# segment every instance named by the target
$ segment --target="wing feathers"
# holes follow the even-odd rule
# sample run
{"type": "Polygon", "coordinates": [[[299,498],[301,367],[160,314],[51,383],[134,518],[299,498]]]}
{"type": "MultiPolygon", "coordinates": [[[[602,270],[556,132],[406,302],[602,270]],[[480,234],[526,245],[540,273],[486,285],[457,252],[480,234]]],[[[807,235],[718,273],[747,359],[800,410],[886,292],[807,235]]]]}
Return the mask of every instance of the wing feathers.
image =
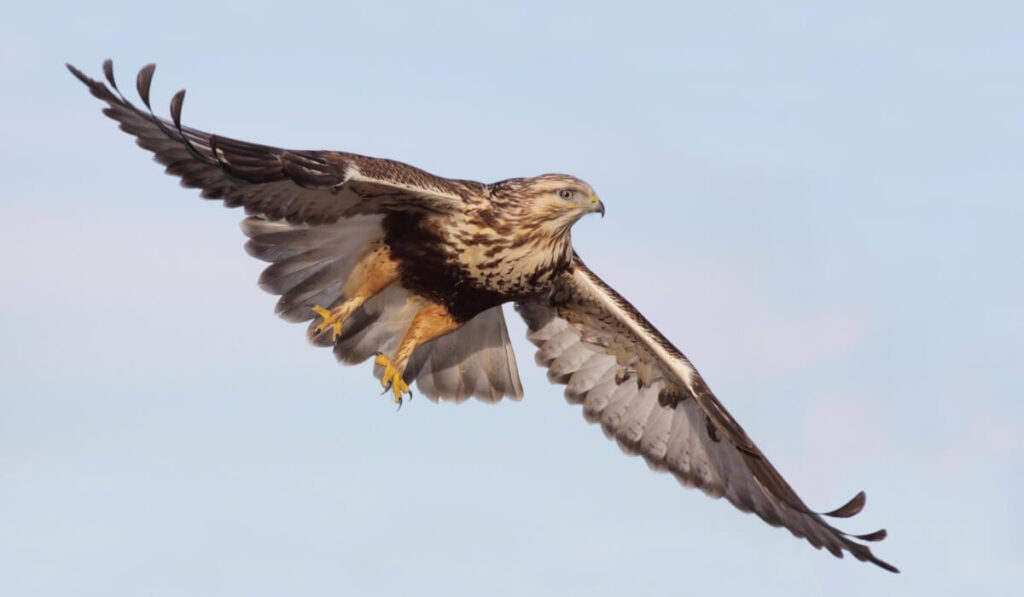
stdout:
{"type": "Polygon", "coordinates": [[[602,381],[614,379],[616,364],[614,357],[598,353],[592,353],[590,357],[572,373],[566,388],[565,394],[570,403],[579,403],[588,391],[602,381]]]}
{"type": "Polygon", "coordinates": [[[613,376],[609,376],[596,385],[587,393],[583,402],[583,414],[587,421],[593,423],[599,422],[612,394],[618,386],[615,381],[613,376]]]}
{"type": "Polygon", "coordinates": [[[885,529],[881,529],[871,533],[856,535],[852,537],[862,540],[871,542],[875,542],[883,540],[887,537],[887,533],[885,529]]]}
{"type": "Polygon", "coordinates": [[[861,512],[866,504],[866,495],[864,491],[861,491],[848,502],[844,505],[834,510],[825,513],[824,515],[839,518],[849,518],[861,512]]]}
{"type": "Polygon", "coordinates": [[[673,411],[656,403],[651,409],[648,419],[643,426],[643,436],[637,451],[645,455],[645,459],[652,468],[659,470],[663,467],[663,461],[668,449],[668,442],[674,415],[673,411]]]}
{"type": "Polygon", "coordinates": [[[860,513],[865,503],[862,492],[844,505],[824,514],[812,513],[712,393],[690,362],[629,304],[583,265],[577,256],[574,270],[561,278],[549,301],[529,301],[516,304],[529,329],[528,337],[537,347],[536,362],[549,368],[550,379],[567,385],[566,399],[582,405],[585,419],[599,423],[607,436],[615,439],[625,452],[641,455],[651,468],[671,471],[682,484],[699,488],[712,497],[724,497],[742,511],[753,512],[773,526],[786,526],[793,534],[840,557],[846,552],[891,571],[898,570],[873,555],[868,547],[854,540],[875,541],[885,538],[885,530],[852,537],[827,524],[821,516],[844,518],[860,513]]]}
{"type": "MultiPolygon", "coordinates": [[[[658,388],[654,386],[649,386],[639,390],[631,399],[619,425],[615,433],[616,438],[623,449],[631,453],[636,453],[643,437],[647,431],[646,425],[651,415],[653,409],[657,407],[657,398],[658,388]]],[[[619,387],[629,387],[626,383],[619,387]]]]}
{"type": "Polygon", "coordinates": [[[112,62],[104,61],[103,70],[107,84],[92,79],[71,65],[66,65],[70,72],[87,86],[92,94],[106,103],[103,113],[117,121],[121,129],[136,137],[137,144],[155,154],[155,159],[167,167],[167,172],[180,177],[183,185],[200,189],[203,198],[220,199],[229,207],[244,207],[247,213],[290,223],[313,224],[331,223],[357,215],[407,209],[441,211],[463,209],[467,203],[480,200],[485,187],[481,183],[441,178],[403,163],[340,152],[294,151],[217,136],[182,126],[181,117],[185,91],[176,92],[170,102],[171,121],[156,117],[151,109],[150,90],[156,65],[148,64],[136,76],[136,90],[148,113],[141,111],[125,99],[115,83],[112,62]]]}

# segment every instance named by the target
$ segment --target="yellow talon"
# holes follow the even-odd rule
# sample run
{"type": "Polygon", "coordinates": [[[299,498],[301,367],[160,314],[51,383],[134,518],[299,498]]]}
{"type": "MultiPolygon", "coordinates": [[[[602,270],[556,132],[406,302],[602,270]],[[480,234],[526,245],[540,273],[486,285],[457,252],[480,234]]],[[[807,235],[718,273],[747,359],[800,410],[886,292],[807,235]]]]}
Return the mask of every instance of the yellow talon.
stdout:
{"type": "Polygon", "coordinates": [[[319,333],[325,330],[329,327],[333,328],[333,335],[332,340],[335,341],[340,337],[342,329],[342,321],[336,314],[329,310],[318,305],[314,305],[311,309],[323,319],[314,330],[319,333]]]}
{"type": "Polygon", "coordinates": [[[391,389],[393,393],[395,402],[401,407],[402,402],[402,398],[405,393],[411,394],[409,387],[402,377],[402,373],[397,370],[391,363],[387,356],[381,353],[376,356],[375,364],[384,367],[384,372],[381,378],[381,384],[386,390],[391,389]]]}

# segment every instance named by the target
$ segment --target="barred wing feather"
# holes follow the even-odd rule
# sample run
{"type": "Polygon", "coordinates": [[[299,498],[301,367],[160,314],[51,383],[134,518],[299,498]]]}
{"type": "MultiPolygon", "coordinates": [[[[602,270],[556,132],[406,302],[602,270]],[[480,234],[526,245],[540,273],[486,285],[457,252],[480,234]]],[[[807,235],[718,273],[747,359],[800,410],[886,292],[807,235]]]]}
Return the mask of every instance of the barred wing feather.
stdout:
{"type": "MultiPolygon", "coordinates": [[[[119,122],[122,130],[136,137],[137,143],[154,154],[154,159],[165,166],[168,173],[179,177],[184,186],[201,189],[203,198],[223,200],[227,207],[243,207],[248,214],[300,224],[327,224],[358,215],[384,213],[390,210],[426,210],[442,212],[464,209],[466,203],[473,202],[484,185],[476,182],[445,179],[400,162],[335,151],[296,151],[241,141],[208,133],[180,125],[184,89],[171,100],[171,121],[156,117],[151,110],[143,112],[123,97],[115,82],[112,64],[108,59],[103,66],[107,84],[90,78],[70,64],[66,68],[88,87],[93,95],[107,103],[104,114],[119,122]]],[[[149,91],[155,65],[150,64],[139,72],[135,85],[144,105],[150,109],[149,91]]]]}
{"type": "Polygon", "coordinates": [[[538,347],[536,358],[553,382],[565,384],[567,401],[582,405],[585,419],[598,425],[628,453],[642,456],[652,468],[671,472],[683,485],[699,488],[712,497],[724,497],[742,511],[753,512],[773,526],[780,526],[841,558],[844,552],[893,572],[897,569],[876,557],[862,541],[877,541],[885,538],[885,530],[853,537],[828,524],[823,517],[847,518],[858,513],[866,503],[863,491],[839,509],[826,513],[812,513],[716,398],[691,363],[631,305],[590,271],[576,256],[572,271],[563,275],[549,299],[518,302],[517,306],[529,329],[528,338],[538,347]]]}

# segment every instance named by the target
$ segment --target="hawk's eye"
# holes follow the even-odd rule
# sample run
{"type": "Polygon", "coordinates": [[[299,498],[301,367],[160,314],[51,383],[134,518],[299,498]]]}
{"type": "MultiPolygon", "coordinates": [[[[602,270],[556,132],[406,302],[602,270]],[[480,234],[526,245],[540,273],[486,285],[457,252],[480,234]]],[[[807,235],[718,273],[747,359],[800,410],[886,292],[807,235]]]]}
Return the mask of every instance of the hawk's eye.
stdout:
{"type": "Polygon", "coordinates": [[[561,199],[568,200],[572,198],[574,193],[571,189],[563,189],[559,191],[559,196],[561,199]]]}

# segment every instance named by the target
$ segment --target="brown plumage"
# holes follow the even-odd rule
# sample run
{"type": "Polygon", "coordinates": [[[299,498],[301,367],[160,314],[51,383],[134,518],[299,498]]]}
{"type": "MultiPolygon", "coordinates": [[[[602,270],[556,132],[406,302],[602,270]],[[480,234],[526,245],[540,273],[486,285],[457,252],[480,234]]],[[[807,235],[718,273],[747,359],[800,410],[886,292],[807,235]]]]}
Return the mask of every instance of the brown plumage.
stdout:
{"type": "MultiPolygon", "coordinates": [[[[377,373],[399,402],[413,382],[428,398],[448,400],[518,398],[523,394],[501,307],[511,301],[526,321],[539,364],[548,368],[550,380],[566,385],[565,396],[630,454],[640,454],[653,469],[670,471],[685,485],[702,489],[841,557],[844,552],[894,572],[896,568],[874,556],[864,543],[884,539],[884,530],[853,537],[828,524],[823,517],[849,518],[864,508],[863,492],[838,509],[822,514],[811,512],[714,395],[688,360],[623,298],[589,270],[571,247],[570,229],[583,214],[605,211],[590,186],[575,177],[557,174],[511,179],[491,184],[441,178],[403,163],[340,152],[287,150],[220,137],[180,125],[184,91],[172,97],[170,122],[139,110],[120,95],[108,60],[103,68],[109,86],[67,66],[107,107],[103,110],[186,186],[201,189],[201,196],[246,210],[243,226],[251,255],[270,263],[259,280],[262,288],[281,296],[276,311],[288,321],[309,322],[308,335],[314,344],[330,346],[341,361],[355,364],[374,357],[377,373]]],[[[153,65],[141,70],[135,85],[148,110],[153,65]]]]}

